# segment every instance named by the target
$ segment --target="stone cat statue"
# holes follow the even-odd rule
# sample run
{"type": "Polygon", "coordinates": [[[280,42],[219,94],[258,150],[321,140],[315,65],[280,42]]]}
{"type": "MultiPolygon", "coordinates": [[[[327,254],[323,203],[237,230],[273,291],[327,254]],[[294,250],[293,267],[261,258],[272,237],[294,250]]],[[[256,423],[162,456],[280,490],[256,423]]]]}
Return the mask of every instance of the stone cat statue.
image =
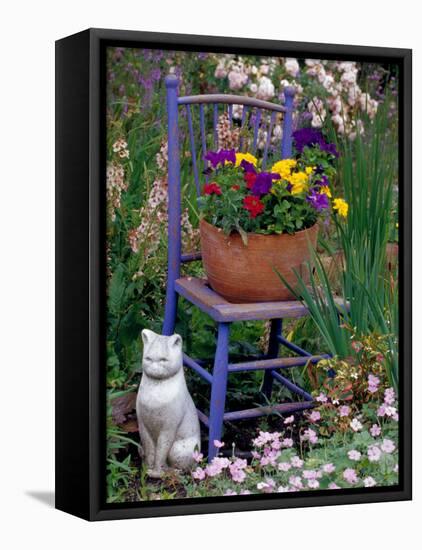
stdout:
{"type": "Polygon", "coordinates": [[[142,376],[137,396],[136,407],[143,457],[148,469],[148,476],[159,478],[165,468],[170,467],[185,470],[193,461],[193,452],[200,449],[200,428],[196,409],[187,388],[184,375],[182,349],[182,339],[179,335],[165,336],[159,335],[145,328],[142,332],[143,345],[142,376]]]}

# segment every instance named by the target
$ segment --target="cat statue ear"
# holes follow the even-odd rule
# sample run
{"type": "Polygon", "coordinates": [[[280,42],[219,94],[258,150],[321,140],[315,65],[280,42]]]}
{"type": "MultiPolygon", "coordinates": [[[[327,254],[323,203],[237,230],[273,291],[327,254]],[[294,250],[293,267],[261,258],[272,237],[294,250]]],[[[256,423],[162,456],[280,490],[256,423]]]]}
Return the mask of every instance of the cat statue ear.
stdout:
{"type": "Polygon", "coordinates": [[[170,338],[170,344],[173,346],[182,348],[182,339],[180,335],[178,334],[173,334],[170,338]]]}
{"type": "Polygon", "coordinates": [[[142,339],[144,346],[151,344],[155,339],[159,335],[152,331],[148,329],[143,329],[141,333],[142,339]]]}

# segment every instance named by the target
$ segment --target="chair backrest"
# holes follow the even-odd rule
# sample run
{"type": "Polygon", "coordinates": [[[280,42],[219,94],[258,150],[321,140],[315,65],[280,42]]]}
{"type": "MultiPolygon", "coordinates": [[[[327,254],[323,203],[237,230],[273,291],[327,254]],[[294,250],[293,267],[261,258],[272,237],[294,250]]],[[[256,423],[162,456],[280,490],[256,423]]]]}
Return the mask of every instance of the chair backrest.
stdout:
{"type": "MultiPolygon", "coordinates": [[[[250,153],[256,153],[260,127],[266,126],[267,132],[262,157],[262,163],[265,168],[271,143],[272,135],[277,113],[283,113],[282,136],[280,147],[281,158],[290,158],[292,150],[292,122],[293,102],[295,90],[292,86],[284,89],[285,104],[281,105],[245,96],[225,94],[210,94],[187,96],[178,96],[178,78],[174,75],[168,75],[165,80],[167,96],[168,133],[168,285],[180,276],[180,265],[184,262],[200,259],[200,253],[182,254],[181,245],[181,174],[180,151],[180,125],[179,108],[185,107],[193,174],[198,197],[201,190],[201,176],[207,167],[207,162],[204,158],[207,152],[207,140],[205,107],[212,108],[211,114],[213,125],[213,150],[219,150],[218,135],[219,105],[228,115],[228,124],[232,125],[233,105],[242,106],[240,129],[239,150],[247,146],[250,153]],[[193,106],[200,107],[195,120],[199,118],[199,148],[195,139],[193,106]],[[246,129],[250,129],[253,137],[248,141],[244,135],[246,129]],[[200,171],[200,163],[204,169],[200,171]]],[[[205,173],[202,180],[207,181],[205,173]]]]}

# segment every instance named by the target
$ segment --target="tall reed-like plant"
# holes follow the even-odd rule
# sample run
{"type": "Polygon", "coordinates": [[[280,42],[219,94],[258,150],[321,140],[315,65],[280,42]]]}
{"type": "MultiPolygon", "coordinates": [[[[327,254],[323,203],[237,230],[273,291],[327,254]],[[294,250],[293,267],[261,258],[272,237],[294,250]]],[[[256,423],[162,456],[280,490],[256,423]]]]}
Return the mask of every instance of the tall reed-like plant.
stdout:
{"type": "Polygon", "coordinates": [[[398,175],[398,150],[397,129],[390,115],[390,101],[387,97],[385,102],[381,104],[373,122],[367,121],[363,136],[358,133],[354,141],[347,138],[335,140],[340,154],[338,162],[338,182],[349,205],[349,210],[346,222],[335,219],[338,248],[342,251],[342,275],[340,283],[342,298],[350,304],[347,312],[341,312],[332,297],[333,289],[323,265],[316,255],[313,259],[314,269],[309,268],[310,286],[306,285],[303,279],[297,273],[298,285],[296,292],[307,306],[331,354],[344,358],[351,353],[349,329],[344,328],[337,318],[340,313],[343,321],[359,336],[374,332],[387,340],[389,349],[386,359],[387,375],[391,384],[398,386],[398,312],[396,275],[389,272],[387,265],[387,242],[394,223],[394,193],[398,175]]]}

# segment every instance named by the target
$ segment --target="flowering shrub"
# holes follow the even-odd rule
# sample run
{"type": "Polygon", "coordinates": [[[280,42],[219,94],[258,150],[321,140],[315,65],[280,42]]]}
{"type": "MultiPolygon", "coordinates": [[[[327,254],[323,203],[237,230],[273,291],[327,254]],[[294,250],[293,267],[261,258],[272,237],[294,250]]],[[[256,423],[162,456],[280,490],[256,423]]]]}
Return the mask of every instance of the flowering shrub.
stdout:
{"type": "Polygon", "coordinates": [[[227,235],[236,230],[243,236],[249,232],[265,234],[292,233],[313,226],[321,215],[328,215],[330,207],[341,216],[347,216],[348,206],[343,199],[337,198],[332,201],[332,181],[335,175],[334,160],[338,155],[334,144],[326,142],[321,132],[308,128],[294,132],[294,138],[297,154],[295,158],[280,160],[274,163],[269,171],[262,170],[256,157],[249,153],[236,152],[235,149],[222,149],[217,152],[209,151],[205,158],[211,163],[208,171],[211,182],[204,185],[203,192],[200,203],[204,218],[210,223],[224,230],[227,235]]]}

